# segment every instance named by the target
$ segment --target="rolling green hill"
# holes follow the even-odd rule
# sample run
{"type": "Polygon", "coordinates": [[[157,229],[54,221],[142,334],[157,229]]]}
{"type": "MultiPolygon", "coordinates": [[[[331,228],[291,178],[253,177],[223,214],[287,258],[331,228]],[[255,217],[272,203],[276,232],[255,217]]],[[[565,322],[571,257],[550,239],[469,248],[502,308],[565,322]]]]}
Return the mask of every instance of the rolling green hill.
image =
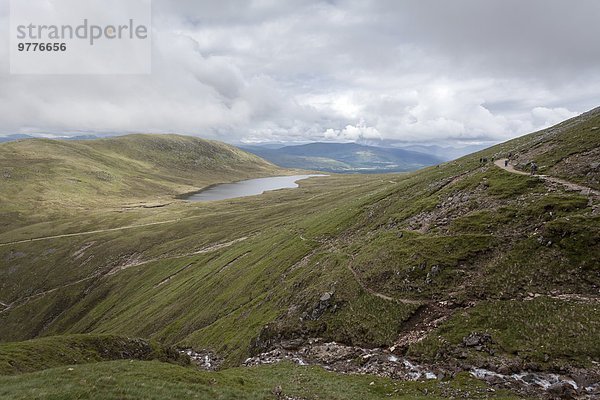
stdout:
{"type": "Polygon", "coordinates": [[[69,141],[42,139],[29,139],[0,144],[0,214],[2,225],[20,214],[36,212],[41,208],[48,211],[105,207],[109,204],[131,204],[146,202],[157,204],[178,194],[193,191],[211,184],[274,174],[278,168],[255,156],[223,143],[176,135],[130,135],[106,139],[69,141]]]}
{"type": "MultiPolygon", "coordinates": [[[[66,211],[48,204],[27,224],[3,229],[0,238],[0,340],[9,341],[68,334],[110,334],[151,339],[164,345],[207,349],[224,358],[224,367],[239,366],[247,357],[266,352],[291,339],[304,343],[313,338],[369,348],[384,348],[420,363],[443,366],[453,372],[479,367],[499,371],[540,371],[568,373],[582,369],[597,377],[600,354],[600,218],[597,194],[551,180],[512,173],[480,158],[501,159],[512,153],[516,167],[526,169],[526,159],[534,157],[545,173],[596,189],[599,168],[594,163],[600,145],[598,109],[562,124],[438,166],[403,175],[334,176],[303,181],[299,189],[270,192],[261,196],[198,204],[171,199],[165,207],[116,209],[113,203],[66,211]]],[[[126,147],[99,140],[94,151],[116,153],[139,164],[152,163],[154,170],[164,171],[163,150],[150,138],[136,135],[126,147]]],[[[259,393],[279,379],[293,386],[290,376],[323,372],[284,365],[260,367],[266,382],[259,393]]],[[[52,370],[12,379],[8,390],[18,392],[29,381],[38,388],[60,371],[52,370]]],[[[233,369],[214,379],[255,379],[255,369],[233,369]]],[[[190,185],[193,175],[184,173],[180,186],[168,184],[161,200],[190,185]]],[[[118,363],[86,367],[89,373],[110,374],[124,366],[118,363]]],[[[142,377],[157,373],[153,368],[173,368],[153,363],[138,367],[142,377]]],[[[53,144],[46,141],[26,141],[32,153],[53,144]]],[[[272,171],[270,166],[250,160],[260,173],[272,171]]],[[[176,157],[182,171],[195,162],[176,157]]],[[[19,212],[19,202],[5,201],[11,212],[19,212]]],[[[127,192],[113,191],[115,198],[127,199],[127,192]]],[[[165,382],[180,375],[174,369],[165,382]]],[[[151,192],[145,192],[136,198],[148,199],[151,192]]],[[[32,190],[27,180],[21,190],[32,190]]]]}

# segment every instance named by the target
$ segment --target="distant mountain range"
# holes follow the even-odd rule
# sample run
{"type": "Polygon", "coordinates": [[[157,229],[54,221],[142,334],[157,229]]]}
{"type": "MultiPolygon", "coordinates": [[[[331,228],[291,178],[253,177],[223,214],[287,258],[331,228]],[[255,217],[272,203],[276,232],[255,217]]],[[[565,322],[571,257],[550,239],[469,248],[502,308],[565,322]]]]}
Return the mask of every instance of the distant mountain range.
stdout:
{"type": "MultiPolygon", "coordinates": [[[[381,146],[351,143],[324,143],[316,142],[302,145],[292,145],[268,143],[255,145],[239,145],[240,148],[267,160],[281,167],[315,170],[339,173],[378,173],[411,171],[448,161],[482,149],[485,145],[473,145],[459,148],[436,145],[404,145],[400,147],[394,143],[385,143],[381,146]]],[[[5,136],[0,136],[0,143],[18,140],[35,138],[35,136],[24,134],[12,134],[5,136]]],[[[92,140],[106,137],[89,134],[87,135],[55,137],[58,140],[92,140]]]]}
{"type": "Polygon", "coordinates": [[[438,157],[445,161],[449,161],[484,149],[490,146],[487,144],[479,144],[477,145],[470,145],[462,147],[457,147],[434,145],[410,145],[400,146],[404,149],[433,155],[438,157]]]}
{"type": "Polygon", "coordinates": [[[386,148],[362,145],[354,143],[311,143],[306,145],[287,146],[279,148],[260,146],[240,146],[245,150],[261,157],[281,167],[305,169],[339,173],[378,173],[412,171],[423,167],[437,164],[445,160],[440,156],[399,148],[386,148]]]}
{"type": "Polygon", "coordinates": [[[26,139],[33,138],[33,137],[28,135],[22,134],[11,134],[13,135],[1,136],[0,137],[0,143],[5,142],[13,141],[22,139],[26,139]]]}

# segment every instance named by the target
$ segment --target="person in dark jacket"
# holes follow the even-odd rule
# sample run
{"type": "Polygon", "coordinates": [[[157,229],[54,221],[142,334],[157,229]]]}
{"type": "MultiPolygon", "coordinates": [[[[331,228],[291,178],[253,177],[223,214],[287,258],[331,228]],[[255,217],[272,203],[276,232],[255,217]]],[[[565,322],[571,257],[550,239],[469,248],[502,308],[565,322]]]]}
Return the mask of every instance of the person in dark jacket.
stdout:
{"type": "Polygon", "coordinates": [[[538,168],[537,164],[533,161],[531,164],[531,175],[535,175],[537,173],[538,169],[538,168]]]}

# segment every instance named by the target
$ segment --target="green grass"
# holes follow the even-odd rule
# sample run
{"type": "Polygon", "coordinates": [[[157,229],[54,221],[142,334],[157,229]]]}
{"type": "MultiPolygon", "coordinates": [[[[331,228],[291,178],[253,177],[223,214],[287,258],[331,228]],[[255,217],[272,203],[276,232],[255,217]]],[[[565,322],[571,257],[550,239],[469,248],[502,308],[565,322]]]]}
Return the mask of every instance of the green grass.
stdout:
{"type": "Polygon", "coordinates": [[[466,396],[475,399],[516,399],[520,398],[503,391],[489,392],[483,384],[464,375],[451,382],[394,382],[388,379],[366,376],[341,375],[327,372],[317,367],[299,367],[287,364],[249,368],[232,369],[217,373],[201,372],[179,366],[157,362],[115,361],[58,368],[10,377],[0,377],[0,398],[5,399],[157,399],[275,399],[273,388],[280,385],[285,395],[311,399],[347,400],[360,398],[365,400],[391,398],[407,400],[456,398],[466,396]]]}
{"type": "Polygon", "coordinates": [[[112,335],[64,335],[37,339],[23,342],[0,343],[0,375],[13,375],[42,370],[65,365],[83,364],[122,359],[155,360],[176,363],[183,365],[189,364],[189,359],[178,352],[174,349],[162,346],[156,342],[112,335]]]}
{"type": "Polygon", "coordinates": [[[394,232],[384,232],[374,237],[372,241],[360,243],[355,250],[358,254],[354,264],[355,268],[361,274],[368,285],[379,288],[385,293],[391,296],[396,296],[428,299],[443,291],[443,287],[457,287],[461,282],[463,275],[459,270],[468,264],[472,264],[483,253],[487,252],[494,243],[493,237],[487,235],[457,234],[451,236],[433,235],[423,235],[409,232],[400,237],[394,232]]]}
{"type": "Polygon", "coordinates": [[[491,334],[496,351],[511,356],[518,357],[524,360],[542,363],[569,360],[573,365],[585,366],[600,358],[600,310],[595,304],[557,300],[542,296],[531,300],[523,301],[512,300],[483,302],[471,309],[456,314],[424,341],[412,346],[410,350],[411,354],[425,356],[430,359],[434,359],[438,356],[455,357],[455,353],[444,354],[445,350],[458,348],[462,352],[461,345],[463,338],[473,332],[483,332],[491,334]]]}
{"type": "MultiPolygon", "coordinates": [[[[594,279],[590,255],[578,260],[583,248],[595,244],[599,232],[573,216],[587,212],[585,200],[567,193],[540,197],[540,184],[526,177],[514,176],[522,185],[506,178],[507,173],[493,168],[438,190],[431,188],[431,182],[446,181],[464,168],[450,163],[442,168],[386,178],[358,176],[320,178],[304,182],[299,190],[273,192],[257,197],[206,204],[175,203],[169,207],[122,213],[97,210],[86,219],[102,227],[180,218],[176,223],[82,237],[59,239],[0,248],[0,257],[6,261],[0,293],[5,304],[68,283],[74,284],[32,299],[1,315],[0,335],[5,341],[66,333],[108,333],[150,338],[169,344],[181,344],[214,350],[227,357],[227,365],[234,365],[247,357],[253,342],[269,323],[288,335],[304,331],[330,339],[365,346],[392,345],[402,325],[412,314],[417,306],[400,306],[364,292],[347,269],[350,254],[356,254],[353,266],[366,286],[393,297],[427,300],[433,297],[442,300],[457,289],[464,292],[455,296],[501,297],[508,292],[542,288],[544,293],[554,289],[589,290],[580,278],[594,279]],[[446,230],[432,226],[428,233],[413,232],[403,222],[416,212],[433,213],[444,200],[463,192],[473,192],[466,214],[453,218],[446,230]],[[588,234],[587,241],[558,240],[556,251],[571,258],[556,257],[534,238],[522,240],[523,234],[530,235],[541,220],[555,229],[575,229],[588,234]],[[329,309],[317,320],[297,323],[304,313],[310,313],[324,292],[334,292],[335,311],[329,309]],[[80,282],[97,271],[105,272],[132,259],[155,260],[119,272],[80,282]],[[212,253],[188,255],[206,246],[248,236],[246,240],[212,253]],[[572,266],[560,273],[544,272],[546,258],[572,266]],[[516,233],[500,240],[507,225],[516,233]],[[494,255],[497,248],[504,253],[499,261],[494,255]],[[518,261],[519,273],[515,273],[513,259],[518,261]],[[488,181],[487,189],[480,189],[484,178],[488,181]],[[580,266],[589,265],[585,277],[580,266]],[[548,276],[542,280],[531,280],[536,276],[548,276]],[[487,209],[489,203],[501,211],[487,209]],[[472,283],[460,290],[465,280],[472,283]]],[[[62,224],[47,227],[47,232],[75,231],[82,217],[62,218],[62,224]]],[[[24,229],[20,235],[31,234],[35,226],[24,229]]]]}

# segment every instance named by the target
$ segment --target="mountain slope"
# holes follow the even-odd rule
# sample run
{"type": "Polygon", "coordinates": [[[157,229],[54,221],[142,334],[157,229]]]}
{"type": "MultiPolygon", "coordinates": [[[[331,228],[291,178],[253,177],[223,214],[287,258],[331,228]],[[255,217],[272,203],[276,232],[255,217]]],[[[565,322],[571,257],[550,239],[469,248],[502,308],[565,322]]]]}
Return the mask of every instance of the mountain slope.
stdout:
{"type": "MultiPolygon", "coordinates": [[[[445,370],[446,375],[478,367],[501,373],[527,371],[559,372],[582,381],[597,379],[600,354],[600,217],[597,196],[534,177],[511,173],[480,159],[504,158],[511,152],[517,164],[537,148],[536,158],[550,172],[565,160],[586,159],[600,147],[600,139],[591,128],[600,125],[598,109],[562,124],[564,129],[550,128],[448,163],[409,174],[377,176],[349,175],[305,180],[298,189],[268,193],[262,196],[199,205],[176,201],[166,208],[137,210],[133,215],[101,209],[65,216],[61,223],[48,226],[41,222],[0,234],[0,244],[50,231],[54,234],[70,232],[90,219],[102,226],[161,219],[174,222],[128,230],[126,235],[116,231],[0,246],[0,338],[4,341],[70,333],[107,333],[150,338],[165,344],[211,350],[225,358],[225,366],[240,365],[247,357],[278,349],[294,349],[312,345],[311,338],[379,349],[445,370]]],[[[575,182],[592,182],[593,174],[576,168],[560,175],[575,182]]],[[[354,358],[346,365],[373,366],[382,361],[374,357],[361,361],[354,358]]]]}
{"type": "Polygon", "coordinates": [[[526,168],[529,162],[534,161],[539,165],[539,173],[551,175],[581,183],[595,189],[600,189],[600,149],[598,145],[600,134],[600,107],[577,117],[566,121],[551,128],[535,133],[526,139],[518,139],[512,142],[516,150],[514,160],[517,167],[526,168]]]}
{"type": "Polygon", "coordinates": [[[353,143],[311,143],[306,145],[290,146],[274,149],[257,146],[246,146],[245,149],[282,167],[293,168],[298,168],[340,173],[377,173],[410,171],[439,163],[441,159],[435,156],[404,149],[384,148],[361,145],[353,143]]]}
{"type": "Polygon", "coordinates": [[[131,203],[146,201],[157,203],[163,198],[170,199],[177,194],[193,191],[210,184],[239,180],[249,177],[271,175],[277,172],[278,168],[255,156],[223,143],[175,135],[130,135],[106,139],[74,141],[32,139],[0,144],[0,212],[4,216],[1,221],[12,218],[10,212],[18,212],[32,205],[35,211],[40,208],[51,209],[99,205],[131,203]]]}

